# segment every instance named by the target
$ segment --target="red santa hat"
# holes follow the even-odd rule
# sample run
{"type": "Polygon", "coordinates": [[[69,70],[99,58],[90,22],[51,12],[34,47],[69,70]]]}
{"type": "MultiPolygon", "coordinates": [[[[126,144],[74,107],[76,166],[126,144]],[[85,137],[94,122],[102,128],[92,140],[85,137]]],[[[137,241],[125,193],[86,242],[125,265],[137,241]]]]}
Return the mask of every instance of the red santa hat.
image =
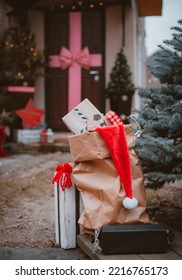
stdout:
{"type": "Polygon", "coordinates": [[[130,160],[128,148],[125,131],[124,126],[121,122],[111,126],[99,127],[94,130],[98,131],[104,139],[109,150],[114,164],[119,175],[119,176],[124,188],[126,197],[123,201],[123,206],[127,209],[132,209],[136,207],[137,207],[138,203],[137,199],[133,197],[132,188],[132,182],[131,173],[130,160]]]}

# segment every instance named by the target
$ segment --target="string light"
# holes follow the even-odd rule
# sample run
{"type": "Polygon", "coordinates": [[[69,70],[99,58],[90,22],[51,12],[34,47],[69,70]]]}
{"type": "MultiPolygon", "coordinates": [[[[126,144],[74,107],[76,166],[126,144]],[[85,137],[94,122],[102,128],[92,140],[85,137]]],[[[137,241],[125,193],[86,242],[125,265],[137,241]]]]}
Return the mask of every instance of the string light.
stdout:
{"type": "Polygon", "coordinates": [[[59,5],[60,9],[62,9],[66,6],[62,3],[64,1],[61,0],[59,5]]]}
{"type": "Polygon", "coordinates": [[[48,8],[51,10],[54,10],[58,8],[61,9],[67,8],[69,9],[71,8],[72,10],[76,10],[77,8],[82,9],[84,7],[86,7],[92,9],[96,7],[96,6],[101,7],[105,6],[104,5],[104,1],[103,0],[97,1],[95,4],[93,0],[85,1],[85,2],[82,0],[72,0],[72,4],[70,6],[69,2],[67,5],[67,3],[63,3],[63,2],[64,1],[60,0],[60,3],[59,4],[55,6],[56,5],[52,5],[48,8]]]}
{"type": "Polygon", "coordinates": [[[155,117],[164,112],[173,108],[182,103],[182,99],[178,101],[173,105],[168,107],[167,106],[164,110],[160,111],[159,112],[158,108],[156,108],[157,114],[154,115],[151,119],[155,118],[155,117]]]}

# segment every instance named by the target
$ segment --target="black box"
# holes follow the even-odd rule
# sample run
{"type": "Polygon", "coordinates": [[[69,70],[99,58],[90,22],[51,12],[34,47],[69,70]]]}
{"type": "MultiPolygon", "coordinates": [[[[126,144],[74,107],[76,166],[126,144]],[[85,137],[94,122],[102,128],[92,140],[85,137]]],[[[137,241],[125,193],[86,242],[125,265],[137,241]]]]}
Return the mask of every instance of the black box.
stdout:
{"type": "Polygon", "coordinates": [[[107,225],[103,226],[99,236],[101,251],[104,254],[126,254],[157,253],[162,253],[166,252],[167,247],[168,233],[168,227],[162,224],[134,224],[130,225],[127,224],[123,225],[107,225]]]}

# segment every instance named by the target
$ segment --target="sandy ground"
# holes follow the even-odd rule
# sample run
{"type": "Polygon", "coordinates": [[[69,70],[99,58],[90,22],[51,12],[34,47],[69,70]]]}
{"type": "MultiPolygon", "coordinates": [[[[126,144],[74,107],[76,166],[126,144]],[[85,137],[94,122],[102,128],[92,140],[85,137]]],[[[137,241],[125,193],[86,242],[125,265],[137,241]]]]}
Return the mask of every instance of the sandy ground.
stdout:
{"type": "MultiPolygon", "coordinates": [[[[55,247],[55,242],[54,206],[54,191],[52,183],[51,183],[56,166],[66,161],[71,162],[71,155],[68,153],[55,152],[55,153],[40,154],[40,153],[34,155],[26,154],[14,155],[4,159],[0,159],[0,247],[34,247],[38,248],[55,247]]],[[[148,211],[152,219],[157,219],[168,224],[177,229],[182,231],[181,219],[182,217],[182,189],[180,187],[171,187],[167,186],[158,190],[147,190],[148,206],[148,211]]]]}
{"type": "Polygon", "coordinates": [[[55,168],[58,164],[71,160],[70,153],[65,153],[58,152],[54,153],[33,155],[22,155],[12,156],[0,161],[2,165],[0,168],[0,247],[6,246],[11,247],[50,247],[55,246],[55,235],[54,212],[54,191],[52,183],[52,179],[54,174],[55,168]]]}

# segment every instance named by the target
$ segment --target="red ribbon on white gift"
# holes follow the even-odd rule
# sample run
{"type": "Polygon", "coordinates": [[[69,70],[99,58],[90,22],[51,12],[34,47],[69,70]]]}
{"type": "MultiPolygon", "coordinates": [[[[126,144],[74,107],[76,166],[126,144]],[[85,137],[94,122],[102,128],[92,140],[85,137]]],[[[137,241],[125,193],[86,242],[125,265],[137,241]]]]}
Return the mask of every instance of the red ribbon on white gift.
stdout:
{"type": "Polygon", "coordinates": [[[63,164],[65,165],[58,165],[56,168],[56,172],[57,172],[54,177],[52,181],[53,185],[55,182],[60,184],[59,185],[61,188],[63,192],[65,190],[65,188],[69,188],[72,187],[72,182],[71,178],[72,168],[70,164],[68,163],[63,164]]]}

